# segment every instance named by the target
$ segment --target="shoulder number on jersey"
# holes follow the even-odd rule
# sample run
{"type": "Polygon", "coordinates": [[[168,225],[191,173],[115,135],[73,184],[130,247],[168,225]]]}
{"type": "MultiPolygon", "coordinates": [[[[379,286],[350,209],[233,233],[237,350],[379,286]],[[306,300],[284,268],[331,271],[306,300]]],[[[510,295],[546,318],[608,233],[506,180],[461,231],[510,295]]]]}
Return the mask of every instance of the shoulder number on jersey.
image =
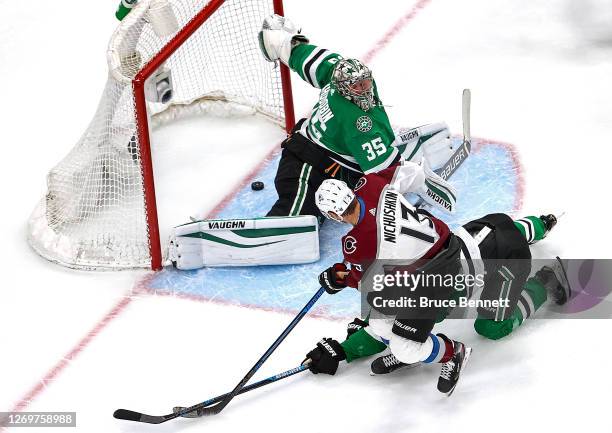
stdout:
{"type": "Polygon", "coordinates": [[[379,136],[369,142],[367,142],[362,145],[362,149],[366,151],[367,153],[366,157],[368,161],[372,161],[386,152],[387,148],[385,144],[379,136]]]}

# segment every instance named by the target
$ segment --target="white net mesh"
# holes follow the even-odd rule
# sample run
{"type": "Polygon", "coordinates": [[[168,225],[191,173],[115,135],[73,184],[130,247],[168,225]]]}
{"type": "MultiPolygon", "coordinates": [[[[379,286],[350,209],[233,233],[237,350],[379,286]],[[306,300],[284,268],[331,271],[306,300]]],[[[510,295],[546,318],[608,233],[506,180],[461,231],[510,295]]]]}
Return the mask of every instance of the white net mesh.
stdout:
{"type": "MultiPolygon", "coordinates": [[[[29,241],[35,250],[48,259],[70,267],[90,269],[113,269],[151,266],[151,261],[143,182],[132,79],[175,35],[158,38],[150,23],[149,10],[168,0],[141,0],[136,8],[123,20],[111,39],[108,55],[110,73],[99,107],[89,127],[73,149],[48,175],[48,191],[33,213],[29,223],[29,241]]],[[[150,127],[174,119],[182,112],[208,112],[203,106],[209,101],[222,102],[248,108],[282,126],[285,119],[279,69],[264,60],[258,48],[257,33],[265,16],[273,13],[272,0],[226,0],[220,7],[163,65],[171,71],[173,91],[171,103],[148,102],[148,116],[150,127]]],[[[181,30],[210,2],[205,0],[169,0],[181,30]]]]}

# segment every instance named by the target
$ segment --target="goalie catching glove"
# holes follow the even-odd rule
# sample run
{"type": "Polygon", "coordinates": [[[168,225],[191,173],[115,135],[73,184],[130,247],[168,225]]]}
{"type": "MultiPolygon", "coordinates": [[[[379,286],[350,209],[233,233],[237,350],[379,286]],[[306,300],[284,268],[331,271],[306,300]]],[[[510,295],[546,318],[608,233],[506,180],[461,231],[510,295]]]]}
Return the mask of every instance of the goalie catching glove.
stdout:
{"type": "Polygon", "coordinates": [[[346,355],[342,347],[339,342],[331,338],[324,338],[318,342],[316,347],[307,354],[305,360],[301,363],[304,364],[310,359],[309,367],[310,371],[315,374],[319,373],[333,375],[336,373],[340,361],[346,360],[346,355]]]}
{"type": "Polygon", "coordinates": [[[273,62],[279,60],[288,66],[292,48],[300,44],[307,44],[310,39],[300,34],[301,29],[288,19],[279,15],[272,15],[265,18],[258,36],[260,48],[264,56],[268,61],[273,62]]]}

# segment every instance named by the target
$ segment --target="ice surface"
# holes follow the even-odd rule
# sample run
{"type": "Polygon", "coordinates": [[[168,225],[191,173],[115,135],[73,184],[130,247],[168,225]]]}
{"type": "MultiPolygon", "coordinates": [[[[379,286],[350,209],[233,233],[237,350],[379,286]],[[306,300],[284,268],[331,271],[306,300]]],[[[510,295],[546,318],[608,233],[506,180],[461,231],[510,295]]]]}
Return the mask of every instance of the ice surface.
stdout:
{"type": "MultiPolygon", "coordinates": [[[[284,311],[299,310],[303,305],[303,299],[318,288],[317,277],[324,268],[342,260],[340,239],[348,230],[349,226],[327,220],[320,229],[320,245],[321,257],[318,262],[304,265],[230,268],[208,268],[195,271],[178,271],[169,267],[158,273],[146,286],[150,291],[161,293],[171,293],[224,303],[284,311]]],[[[513,213],[522,199],[522,177],[521,168],[514,156],[513,146],[475,138],[472,154],[450,179],[458,191],[457,213],[450,217],[439,212],[435,213],[453,227],[490,213],[500,212],[513,213]]],[[[263,181],[267,187],[261,191],[252,191],[248,184],[216,215],[221,218],[245,218],[264,216],[277,198],[273,181],[279,159],[278,155],[253,178],[263,181]]],[[[336,296],[323,298],[316,308],[330,317],[351,317],[359,314],[359,296],[354,290],[347,290],[336,296]]]]}
{"type": "MultiPolygon", "coordinates": [[[[92,117],[106,78],[105,49],[115,23],[113,2],[82,2],[76,7],[40,0],[30,2],[0,1],[3,19],[0,23],[0,81],[3,85],[0,118],[3,249],[0,294],[0,411],[10,410],[21,402],[27,410],[77,410],[77,432],[152,432],[152,427],[117,422],[110,416],[117,407],[166,414],[174,404],[191,404],[231,389],[293,317],[291,312],[282,313],[272,290],[251,292],[268,296],[265,300],[246,298],[246,281],[240,297],[231,299],[226,292],[205,294],[223,302],[210,302],[199,291],[207,287],[196,273],[184,274],[183,289],[195,288],[193,301],[176,296],[132,296],[132,288],[143,279],[143,272],[127,272],[115,275],[67,271],[42,260],[25,244],[25,222],[36,200],[44,193],[45,173],[70,150],[92,117]],[[252,303],[254,308],[233,307],[227,303],[252,303]],[[133,301],[120,309],[125,295],[133,301]]],[[[524,178],[522,213],[567,211],[555,232],[534,248],[535,256],[610,257],[609,199],[612,123],[612,64],[609,47],[588,44],[570,13],[583,2],[535,0],[430,0],[403,29],[398,29],[371,63],[391,119],[395,124],[415,125],[447,120],[453,132],[460,132],[460,89],[472,88],[472,134],[494,139],[482,151],[507,152],[501,141],[512,143],[520,156],[524,178]]],[[[436,366],[403,372],[387,377],[368,377],[368,360],[342,367],[335,377],[305,374],[237,398],[221,415],[193,422],[180,420],[154,428],[161,432],[227,432],[252,431],[308,433],[483,432],[514,432],[518,429],[565,432],[609,430],[609,362],[612,350],[605,340],[612,331],[611,320],[533,320],[504,341],[486,341],[474,333],[471,321],[442,323],[439,329],[474,346],[473,357],[452,399],[441,398],[435,390],[436,366]]],[[[362,56],[401,18],[410,14],[416,1],[324,0],[285,0],[286,11],[313,41],[349,56],[362,56]]],[[[230,176],[226,173],[239,148],[230,146],[212,155],[203,179],[216,181],[208,193],[173,207],[173,185],[160,183],[164,228],[183,222],[190,213],[207,214],[267,153],[276,141],[252,149],[230,176]]],[[[293,367],[322,336],[343,338],[345,323],[307,316],[260,371],[264,376],[293,367]]],[[[305,113],[317,98],[317,92],[293,76],[297,114],[305,113]]],[[[309,293],[287,292],[284,300],[291,311],[303,305],[317,288],[312,276],[303,276],[309,293]]],[[[495,201],[515,187],[493,179],[503,194],[485,182],[477,187],[490,189],[495,201]]],[[[462,219],[481,215],[491,204],[484,201],[485,208],[461,206],[462,219]]],[[[164,153],[170,159],[179,135],[170,127],[164,153]]],[[[597,0],[603,9],[584,11],[596,18],[609,16],[609,0],[597,0]]],[[[349,309],[356,296],[348,291],[333,298],[349,309]]],[[[491,171],[470,171],[453,179],[458,183],[463,175],[491,180],[491,171]]],[[[503,205],[508,211],[522,208],[514,195],[503,205]]],[[[159,165],[159,175],[170,175],[171,159],[165,168],[159,165]]],[[[177,290],[161,278],[157,289],[177,290]]],[[[509,153],[504,160],[503,175],[512,165],[509,153]]],[[[23,433],[40,431],[22,428],[23,433]]]]}

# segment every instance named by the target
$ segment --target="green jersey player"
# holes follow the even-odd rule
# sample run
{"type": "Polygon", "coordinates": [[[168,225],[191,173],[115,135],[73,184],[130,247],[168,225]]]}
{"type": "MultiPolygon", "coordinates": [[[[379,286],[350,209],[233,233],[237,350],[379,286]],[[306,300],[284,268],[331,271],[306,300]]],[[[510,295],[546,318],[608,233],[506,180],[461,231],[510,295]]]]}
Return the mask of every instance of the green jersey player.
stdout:
{"type": "Polygon", "coordinates": [[[377,89],[370,70],[357,59],[343,59],[340,55],[312,45],[302,44],[294,48],[290,58],[289,67],[314,86],[322,88],[319,99],[312,111],[310,117],[305,119],[300,128],[299,133],[325,150],[330,151],[342,165],[364,173],[376,172],[388,167],[398,159],[398,149],[393,146],[395,135],[386,112],[380,101],[377,89]]]}
{"type": "Polygon", "coordinates": [[[270,211],[268,216],[311,215],[322,217],[314,202],[314,193],[325,179],[333,178],[343,180],[352,188],[362,175],[380,171],[404,159],[418,158],[424,155],[418,151],[427,143],[431,148],[435,147],[449,149],[450,135],[445,124],[438,124],[402,131],[396,136],[380,98],[376,83],[369,68],[357,59],[346,59],[338,54],[311,44],[292,22],[277,15],[267,17],[259,34],[260,48],[268,61],[282,61],[313,87],[320,89],[319,98],[308,117],[299,121],[290,136],[282,144],[283,152],[275,180],[275,185],[279,198],[270,211]]]}

